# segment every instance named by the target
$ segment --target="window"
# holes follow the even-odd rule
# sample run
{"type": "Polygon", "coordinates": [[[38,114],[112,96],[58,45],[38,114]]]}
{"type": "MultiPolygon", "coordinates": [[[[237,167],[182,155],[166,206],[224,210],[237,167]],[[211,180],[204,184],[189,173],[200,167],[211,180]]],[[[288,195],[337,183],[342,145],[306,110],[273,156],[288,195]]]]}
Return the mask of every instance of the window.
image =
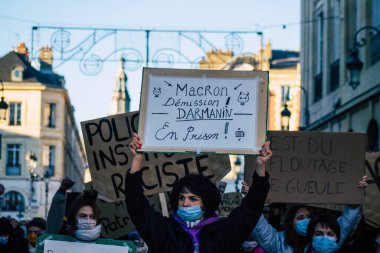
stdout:
{"type": "Polygon", "coordinates": [[[56,104],[54,103],[45,103],[44,108],[44,118],[45,126],[51,128],[55,128],[56,124],[56,104]]]}
{"type": "Polygon", "coordinates": [[[318,14],[317,18],[316,37],[317,46],[316,65],[316,74],[314,78],[314,102],[315,102],[319,101],[322,97],[322,81],[323,73],[322,75],[323,67],[323,43],[324,25],[323,14],[322,12],[318,14]]]}
{"type": "Polygon", "coordinates": [[[21,145],[19,144],[8,144],[7,147],[7,154],[6,171],[6,175],[9,176],[16,176],[21,175],[20,155],[21,145]]]}
{"type": "Polygon", "coordinates": [[[10,109],[9,116],[9,125],[14,126],[20,126],[21,124],[21,103],[19,102],[10,102],[9,105],[9,111],[10,109]]]}
{"type": "Polygon", "coordinates": [[[333,24],[333,42],[332,47],[333,45],[332,52],[332,61],[336,61],[338,58],[339,60],[340,42],[340,0],[334,0],[333,3],[333,17],[334,15],[333,24]]]}
{"type": "Polygon", "coordinates": [[[44,171],[49,171],[49,176],[54,176],[55,170],[55,146],[49,145],[51,146],[43,146],[43,161],[44,171]]]}
{"type": "Polygon", "coordinates": [[[24,69],[21,65],[17,65],[13,67],[11,71],[11,80],[14,81],[22,81],[23,79],[23,73],[24,69]]]}
{"type": "MultiPolygon", "coordinates": [[[[376,62],[380,60],[380,34],[378,33],[373,33],[371,36],[371,64],[375,64],[376,62]]],[[[372,10],[371,17],[371,25],[376,28],[380,29],[380,0],[372,0],[371,3],[372,3],[371,10],[372,10]]]]}
{"type": "Polygon", "coordinates": [[[1,210],[4,211],[11,211],[24,212],[25,210],[25,201],[23,195],[16,191],[8,191],[4,196],[3,202],[1,206],[2,206],[1,210]]]}
{"type": "Polygon", "coordinates": [[[289,100],[290,102],[290,87],[285,85],[283,86],[281,86],[281,100],[282,104],[284,104],[288,102],[289,100]]]}

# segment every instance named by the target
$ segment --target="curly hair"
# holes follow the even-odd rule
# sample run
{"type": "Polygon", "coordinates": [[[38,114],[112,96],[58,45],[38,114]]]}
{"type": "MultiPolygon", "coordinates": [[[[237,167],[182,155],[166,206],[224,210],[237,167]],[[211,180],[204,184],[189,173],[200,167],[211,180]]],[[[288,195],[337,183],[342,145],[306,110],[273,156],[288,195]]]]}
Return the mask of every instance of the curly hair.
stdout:
{"type": "Polygon", "coordinates": [[[189,192],[196,195],[200,197],[203,203],[205,212],[204,217],[209,217],[213,215],[218,208],[221,201],[221,196],[219,191],[217,187],[209,179],[201,175],[191,174],[182,178],[176,182],[173,188],[172,193],[170,197],[170,203],[172,208],[175,213],[178,208],[178,201],[180,193],[189,192]]]}

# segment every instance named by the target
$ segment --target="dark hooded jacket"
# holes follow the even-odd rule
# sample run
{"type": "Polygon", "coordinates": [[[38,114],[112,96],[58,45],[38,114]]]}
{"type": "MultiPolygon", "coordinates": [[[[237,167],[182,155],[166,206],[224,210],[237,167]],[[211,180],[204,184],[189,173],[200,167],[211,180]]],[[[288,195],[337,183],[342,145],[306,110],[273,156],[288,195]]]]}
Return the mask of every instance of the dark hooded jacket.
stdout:
{"type": "MultiPolygon", "coordinates": [[[[152,253],[193,253],[194,249],[193,242],[190,236],[172,216],[168,218],[155,211],[149,204],[143,194],[142,181],[142,172],[140,171],[133,174],[127,173],[126,180],[126,201],[129,214],[138,231],[146,243],[152,253]]],[[[269,188],[268,175],[265,177],[260,177],[255,173],[253,177],[253,181],[248,194],[242,201],[241,205],[233,210],[229,216],[212,223],[204,226],[200,232],[199,241],[199,252],[202,253],[223,253],[233,253],[237,252],[256,224],[262,212],[269,188]]]]}

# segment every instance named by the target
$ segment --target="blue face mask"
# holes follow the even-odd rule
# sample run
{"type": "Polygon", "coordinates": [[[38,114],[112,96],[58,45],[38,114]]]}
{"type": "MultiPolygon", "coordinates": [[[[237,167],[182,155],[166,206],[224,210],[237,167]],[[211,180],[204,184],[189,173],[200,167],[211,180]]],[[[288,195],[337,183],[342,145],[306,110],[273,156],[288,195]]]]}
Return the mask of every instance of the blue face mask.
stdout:
{"type": "Polygon", "coordinates": [[[312,246],[314,250],[318,253],[331,253],[335,252],[339,249],[336,240],[336,238],[328,236],[314,236],[312,246]]]}
{"type": "Polygon", "coordinates": [[[307,232],[307,230],[310,219],[305,219],[297,221],[295,225],[295,229],[298,235],[302,236],[306,236],[307,232]]]}
{"type": "Polygon", "coordinates": [[[379,247],[380,245],[380,235],[378,236],[377,237],[375,240],[376,243],[379,247]]]}
{"type": "Polygon", "coordinates": [[[199,219],[203,216],[204,212],[201,208],[200,206],[193,206],[189,207],[178,207],[177,214],[182,220],[191,222],[199,219]]]}
{"type": "Polygon", "coordinates": [[[8,238],[10,237],[6,236],[0,236],[0,245],[4,245],[8,243],[8,238]]]}

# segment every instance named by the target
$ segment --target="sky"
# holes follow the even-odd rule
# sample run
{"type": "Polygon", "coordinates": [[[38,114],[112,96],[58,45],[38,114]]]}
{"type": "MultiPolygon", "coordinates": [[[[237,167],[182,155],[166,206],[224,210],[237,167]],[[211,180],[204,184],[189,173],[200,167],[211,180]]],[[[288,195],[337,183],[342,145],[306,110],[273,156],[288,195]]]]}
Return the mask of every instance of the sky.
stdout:
{"type": "MultiPolygon", "coordinates": [[[[165,30],[232,31],[262,31],[264,43],[270,40],[273,49],[300,50],[300,0],[142,0],[10,0],[0,0],[0,58],[12,50],[20,42],[25,42],[27,47],[31,50],[32,40],[32,26],[39,26],[99,28],[155,30],[165,30]]],[[[109,115],[112,95],[115,87],[115,77],[119,64],[117,60],[120,55],[116,54],[109,58],[114,60],[103,62],[101,70],[98,74],[88,75],[87,71],[81,71],[81,63],[77,60],[66,61],[53,70],[59,74],[65,76],[67,89],[73,106],[77,123],[109,115]]],[[[143,32],[121,34],[117,39],[109,37],[98,43],[90,53],[105,54],[112,51],[115,43],[129,45],[144,48],[143,32]]],[[[127,86],[132,100],[131,107],[132,111],[138,110],[140,100],[141,78],[143,63],[134,69],[133,62],[127,70],[128,80],[127,86]]],[[[152,36],[151,47],[164,48],[168,45],[178,43],[177,39],[170,35],[157,33],[152,36]]],[[[36,45],[43,46],[51,46],[53,30],[41,29],[34,35],[36,45]]],[[[91,33],[89,31],[68,30],[71,34],[71,43],[78,43],[91,33]]],[[[260,37],[254,34],[245,43],[250,47],[248,51],[257,52],[260,48],[260,37]]],[[[223,41],[218,37],[214,35],[215,45],[223,47],[223,41]]],[[[190,68],[190,65],[176,65],[173,67],[190,68]]]]}

